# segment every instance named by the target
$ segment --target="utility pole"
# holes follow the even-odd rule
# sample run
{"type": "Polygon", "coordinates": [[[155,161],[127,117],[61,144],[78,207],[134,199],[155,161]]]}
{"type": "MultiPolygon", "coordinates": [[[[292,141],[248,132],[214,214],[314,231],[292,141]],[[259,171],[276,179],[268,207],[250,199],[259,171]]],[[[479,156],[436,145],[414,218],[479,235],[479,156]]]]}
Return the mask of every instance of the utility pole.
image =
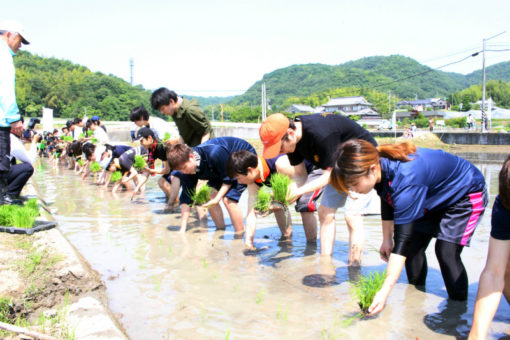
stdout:
{"type": "Polygon", "coordinates": [[[266,112],[267,104],[266,95],[266,91],[265,82],[262,83],[261,92],[261,97],[262,115],[262,120],[263,122],[266,118],[266,112]]]}
{"type": "Polygon", "coordinates": [[[487,132],[487,114],[485,109],[486,89],[486,83],[485,60],[485,53],[486,41],[487,41],[496,37],[502,34],[506,33],[506,31],[504,31],[491,37],[486,39],[485,38],[483,39],[482,60],[482,95],[481,116],[482,120],[481,127],[481,132],[487,132]]]}
{"type": "Polygon", "coordinates": [[[133,85],[133,74],[134,62],[133,58],[130,58],[130,83],[132,87],[133,85]]]}

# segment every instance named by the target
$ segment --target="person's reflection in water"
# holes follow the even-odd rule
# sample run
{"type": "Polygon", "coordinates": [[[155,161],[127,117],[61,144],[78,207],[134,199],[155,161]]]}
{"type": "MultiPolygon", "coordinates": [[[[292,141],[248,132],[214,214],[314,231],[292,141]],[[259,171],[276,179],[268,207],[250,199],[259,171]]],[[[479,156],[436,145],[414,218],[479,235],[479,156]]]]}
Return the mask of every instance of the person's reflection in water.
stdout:
{"type": "Polygon", "coordinates": [[[466,338],[469,332],[470,328],[466,319],[462,318],[462,316],[467,310],[467,301],[457,301],[450,299],[446,299],[439,308],[441,312],[424,315],[424,322],[428,328],[438,333],[455,336],[457,339],[462,338],[466,338]]]}
{"type": "Polygon", "coordinates": [[[302,281],[303,285],[310,286],[308,287],[323,288],[333,286],[339,284],[338,280],[336,276],[336,269],[334,265],[331,257],[325,256],[321,256],[319,262],[319,274],[313,274],[305,276],[302,281]]]}
{"type": "Polygon", "coordinates": [[[304,251],[303,256],[308,256],[315,255],[317,251],[317,243],[315,242],[307,242],[304,251]]]}

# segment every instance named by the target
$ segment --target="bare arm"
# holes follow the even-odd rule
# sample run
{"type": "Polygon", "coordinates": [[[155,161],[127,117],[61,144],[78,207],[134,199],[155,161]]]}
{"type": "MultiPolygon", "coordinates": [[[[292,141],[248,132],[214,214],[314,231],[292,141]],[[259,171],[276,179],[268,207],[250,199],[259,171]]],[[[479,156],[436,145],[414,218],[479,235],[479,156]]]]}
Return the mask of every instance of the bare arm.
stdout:
{"type": "Polygon", "coordinates": [[[181,204],[181,224],[179,232],[181,233],[185,233],[186,231],[188,221],[191,209],[191,207],[187,204],[183,204],[185,203],[181,204]]]}
{"type": "Polygon", "coordinates": [[[208,202],[202,205],[202,207],[207,208],[211,206],[219,203],[223,197],[224,197],[231,187],[232,186],[224,183],[223,183],[216,195],[215,197],[208,202]]]}
{"type": "Polygon", "coordinates": [[[393,239],[394,221],[392,220],[390,221],[382,220],[382,226],[383,240],[380,249],[380,253],[381,259],[382,259],[387,262],[389,258],[394,245],[393,244],[393,239]]]}
{"type": "MultiPolygon", "coordinates": [[[[296,200],[301,196],[309,192],[312,192],[321,188],[327,185],[329,181],[331,170],[323,170],[323,174],[319,177],[312,181],[296,188],[292,188],[289,197],[289,201],[292,202],[296,200]]],[[[304,167],[304,162],[303,165],[304,167]]]]}
{"type": "Polygon", "coordinates": [[[256,221],[255,206],[257,198],[257,195],[259,188],[256,184],[249,184],[248,187],[249,198],[248,199],[248,212],[246,217],[245,236],[245,244],[247,248],[254,249],[253,241],[256,228],[256,221]]]}
{"type": "Polygon", "coordinates": [[[389,259],[386,271],[386,277],[382,286],[378,293],[376,294],[372,303],[369,309],[370,315],[374,315],[380,312],[384,307],[387,299],[393,287],[397,281],[403,269],[405,263],[406,257],[392,253],[389,257],[389,259]]]}
{"type": "Polygon", "coordinates": [[[487,261],[486,265],[480,277],[478,291],[475,306],[471,331],[468,339],[472,340],[485,339],[489,330],[492,321],[499,304],[502,292],[504,292],[508,301],[510,298],[510,282],[505,282],[505,274],[510,277],[510,240],[498,240],[490,237],[487,261]]]}

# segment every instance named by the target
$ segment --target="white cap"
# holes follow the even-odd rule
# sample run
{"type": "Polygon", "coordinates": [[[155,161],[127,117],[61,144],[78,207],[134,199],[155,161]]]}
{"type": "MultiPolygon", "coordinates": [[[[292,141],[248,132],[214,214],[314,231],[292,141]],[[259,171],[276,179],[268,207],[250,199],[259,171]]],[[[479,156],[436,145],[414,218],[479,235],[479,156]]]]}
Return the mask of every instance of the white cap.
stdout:
{"type": "Polygon", "coordinates": [[[29,38],[22,24],[16,21],[12,20],[8,20],[6,21],[0,22],[0,31],[7,31],[15,33],[18,33],[22,38],[22,43],[26,45],[29,44],[29,38]]]}

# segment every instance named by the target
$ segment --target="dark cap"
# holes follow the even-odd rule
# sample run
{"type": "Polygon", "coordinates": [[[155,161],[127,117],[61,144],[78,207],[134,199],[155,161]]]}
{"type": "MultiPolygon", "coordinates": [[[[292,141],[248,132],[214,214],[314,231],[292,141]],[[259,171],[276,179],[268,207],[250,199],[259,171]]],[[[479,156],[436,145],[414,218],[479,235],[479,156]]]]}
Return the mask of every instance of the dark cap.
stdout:
{"type": "Polygon", "coordinates": [[[150,128],[146,127],[141,127],[137,132],[135,141],[137,141],[143,138],[146,138],[150,136],[154,139],[156,139],[154,131],[150,128]]]}

